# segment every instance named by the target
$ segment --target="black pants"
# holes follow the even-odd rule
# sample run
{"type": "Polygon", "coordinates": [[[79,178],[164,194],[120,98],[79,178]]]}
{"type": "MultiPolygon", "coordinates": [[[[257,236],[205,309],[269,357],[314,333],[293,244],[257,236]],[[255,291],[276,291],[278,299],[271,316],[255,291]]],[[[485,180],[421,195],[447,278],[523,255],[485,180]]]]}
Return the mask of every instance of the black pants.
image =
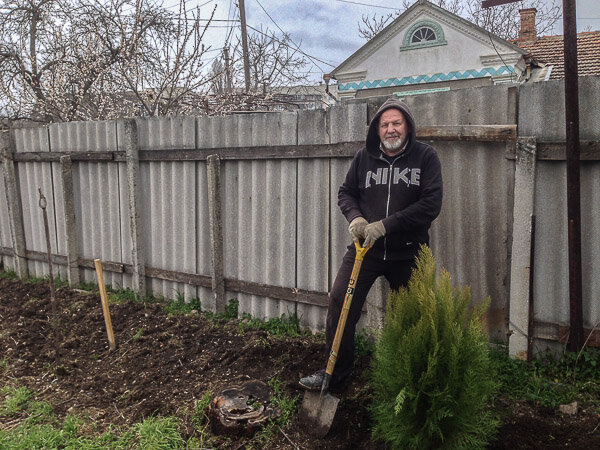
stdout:
{"type": "MultiPolygon", "coordinates": [[[[354,362],[354,339],[356,325],[360,318],[362,309],[368,293],[377,278],[382,275],[388,280],[391,290],[396,290],[407,284],[415,264],[415,259],[402,261],[385,261],[377,259],[369,259],[367,254],[361,267],[340,346],[331,383],[339,383],[346,379],[352,370],[354,362]]],[[[339,318],[343,305],[356,254],[354,249],[346,251],[329,296],[329,303],[326,324],[326,343],[329,351],[333,343],[339,318]]]]}

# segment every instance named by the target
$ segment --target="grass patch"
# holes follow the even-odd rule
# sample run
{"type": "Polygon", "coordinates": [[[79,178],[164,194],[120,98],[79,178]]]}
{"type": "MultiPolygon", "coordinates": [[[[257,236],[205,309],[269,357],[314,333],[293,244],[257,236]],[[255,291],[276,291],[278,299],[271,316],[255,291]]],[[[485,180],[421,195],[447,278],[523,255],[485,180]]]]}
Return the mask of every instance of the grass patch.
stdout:
{"type": "Polygon", "coordinates": [[[0,389],[0,393],[4,398],[0,407],[0,415],[11,417],[16,415],[22,411],[25,410],[29,402],[33,398],[33,393],[28,388],[23,386],[19,387],[6,386],[0,389]]]}
{"type": "MultiPolygon", "coordinates": [[[[180,430],[180,420],[175,417],[151,417],[122,430],[111,430],[99,436],[86,436],[83,430],[88,429],[92,424],[76,415],[68,415],[61,424],[58,420],[51,406],[47,403],[31,401],[33,393],[25,388],[2,388],[2,395],[6,395],[0,415],[13,416],[17,414],[26,416],[16,427],[9,429],[0,429],[0,448],[8,450],[43,449],[133,449],[177,449],[186,448],[186,444],[180,430]]],[[[187,448],[202,448],[202,445],[194,446],[189,441],[187,448]]]]}
{"type": "Polygon", "coordinates": [[[132,425],[122,439],[123,443],[129,448],[158,449],[178,449],[185,448],[185,441],[180,432],[180,421],[175,417],[149,417],[142,422],[132,425]]]}

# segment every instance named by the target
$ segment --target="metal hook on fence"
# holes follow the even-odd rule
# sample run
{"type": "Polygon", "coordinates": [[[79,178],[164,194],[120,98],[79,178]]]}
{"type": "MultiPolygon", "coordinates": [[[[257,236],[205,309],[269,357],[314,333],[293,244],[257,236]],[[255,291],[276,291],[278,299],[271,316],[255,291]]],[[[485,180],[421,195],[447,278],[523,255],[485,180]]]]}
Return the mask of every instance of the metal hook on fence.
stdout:
{"type": "Polygon", "coordinates": [[[47,202],[45,197],[42,192],[41,187],[38,187],[39,195],[40,193],[39,205],[42,210],[45,210],[47,206],[47,202]]]}

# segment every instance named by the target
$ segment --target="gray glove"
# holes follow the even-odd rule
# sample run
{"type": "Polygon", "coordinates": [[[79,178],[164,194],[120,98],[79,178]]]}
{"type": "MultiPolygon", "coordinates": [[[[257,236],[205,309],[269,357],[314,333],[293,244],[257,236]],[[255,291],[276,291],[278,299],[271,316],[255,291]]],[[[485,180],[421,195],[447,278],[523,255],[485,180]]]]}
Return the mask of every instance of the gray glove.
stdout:
{"type": "Polygon", "coordinates": [[[362,217],[357,217],[351,221],[349,225],[348,229],[353,241],[358,241],[358,239],[364,237],[364,232],[365,228],[369,223],[362,217]]]}
{"type": "Polygon", "coordinates": [[[365,240],[362,247],[370,247],[374,244],[376,240],[382,237],[386,234],[386,230],[383,222],[380,220],[369,224],[364,228],[364,232],[365,240]]]}

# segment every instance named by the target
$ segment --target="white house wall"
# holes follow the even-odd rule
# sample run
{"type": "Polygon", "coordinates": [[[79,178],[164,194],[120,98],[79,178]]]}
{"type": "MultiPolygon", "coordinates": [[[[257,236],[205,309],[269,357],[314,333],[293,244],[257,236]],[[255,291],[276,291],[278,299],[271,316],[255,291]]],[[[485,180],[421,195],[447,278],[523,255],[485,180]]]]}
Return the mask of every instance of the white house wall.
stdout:
{"type": "Polygon", "coordinates": [[[515,68],[524,52],[474,25],[453,15],[428,6],[424,6],[409,11],[398,19],[342,64],[333,73],[338,82],[338,90],[342,96],[353,95],[356,90],[364,89],[414,85],[418,91],[420,84],[479,78],[489,78],[491,85],[493,77],[510,77],[514,72],[519,73],[521,68],[515,68]],[[412,33],[411,27],[425,21],[437,24],[443,33],[443,40],[447,43],[428,47],[418,47],[408,50],[402,44],[407,33],[412,33]]]}

